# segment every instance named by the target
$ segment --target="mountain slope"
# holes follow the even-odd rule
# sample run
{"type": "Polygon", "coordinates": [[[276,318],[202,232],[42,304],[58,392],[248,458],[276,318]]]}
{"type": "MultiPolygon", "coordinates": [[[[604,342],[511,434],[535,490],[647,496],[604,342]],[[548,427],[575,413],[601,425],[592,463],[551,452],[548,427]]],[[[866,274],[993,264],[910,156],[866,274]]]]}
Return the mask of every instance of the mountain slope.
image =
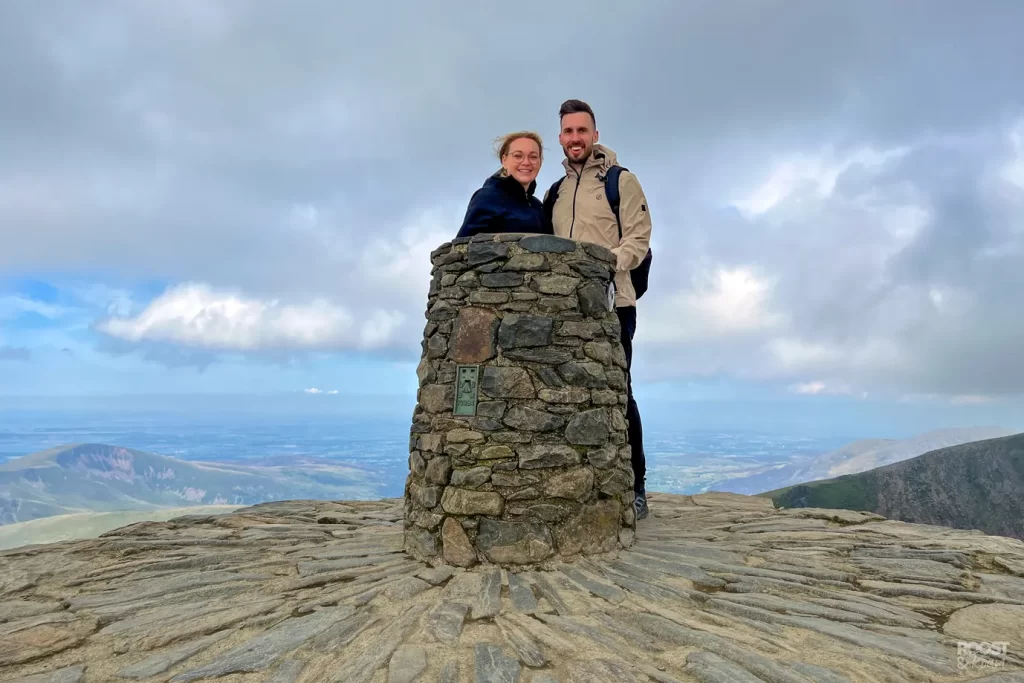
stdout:
{"type": "Polygon", "coordinates": [[[906,460],[937,449],[981,440],[1013,435],[1014,431],[1006,428],[981,426],[953,428],[929,431],[909,438],[869,438],[853,441],[835,450],[808,458],[802,457],[782,466],[775,466],[765,471],[716,483],[715,489],[744,494],[755,494],[789,485],[867,471],[874,468],[906,460]]]}
{"type": "Polygon", "coordinates": [[[987,533],[1024,539],[1024,433],[1010,436],[981,440],[931,451],[913,458],[864,472],[800,484],[759,494],[771,498],[779,508],[809,507],[842,508],[874,512],[891,519],[969,529],[979,529],[987,533]]]}
{"type": "Polygon", "coordinates": [[[266,466],[186,461],[151,453],[105,444],[77,444],[44,451],[0,463],[0,525],[60,514],[121,510],[146,510],[193,505],[249,505],[261,502],[293,498],[307,499],[374,498],[376,483],[370,473],[356,468],[326,461],[296,459],[294,463],[266,466]]]}

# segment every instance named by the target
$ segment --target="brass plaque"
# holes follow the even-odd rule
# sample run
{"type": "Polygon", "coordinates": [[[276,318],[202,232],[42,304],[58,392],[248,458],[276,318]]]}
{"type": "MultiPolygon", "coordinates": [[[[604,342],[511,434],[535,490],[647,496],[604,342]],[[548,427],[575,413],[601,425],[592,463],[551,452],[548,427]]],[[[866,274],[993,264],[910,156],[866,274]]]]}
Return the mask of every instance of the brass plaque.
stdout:
{"type": "Polygon", "coordinates": [[[477,408],[478,394],[479,366],[474,365],[468,366],[457,366],[454,415],[475,416],[477,408]]]}

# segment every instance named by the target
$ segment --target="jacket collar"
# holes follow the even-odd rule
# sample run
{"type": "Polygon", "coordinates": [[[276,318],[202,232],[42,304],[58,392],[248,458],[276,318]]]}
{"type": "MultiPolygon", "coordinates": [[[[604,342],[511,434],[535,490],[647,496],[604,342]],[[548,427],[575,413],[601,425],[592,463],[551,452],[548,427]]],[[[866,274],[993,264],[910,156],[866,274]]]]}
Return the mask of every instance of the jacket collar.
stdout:
{"type": "MultiPolygon", "coordinates": [[[[617,157],[614,151],[607,147],[599,143],[595,143],[591,154],[584,163],[582,170],[583,173],[594,170],[599,176],[603,176],[611,166],[616,165],[617,161],[617,157]]],[[[575,176],[576,172],[569,162],[568,158],[563,158],[562,163],[567,175],[575,176]]]]}
{"type": "MultiPolygon", "coordinates": [[[[486,183],[491,185],[506,192],[523,192],[524,189],[520,183],[510,176],[503,176],[501,168],[487,179],[486,183]]],[[[530,182],[529,188],[525,188],[525,194],[528,196],[534,195],[537,185],[536,179],[530,182]]]]}

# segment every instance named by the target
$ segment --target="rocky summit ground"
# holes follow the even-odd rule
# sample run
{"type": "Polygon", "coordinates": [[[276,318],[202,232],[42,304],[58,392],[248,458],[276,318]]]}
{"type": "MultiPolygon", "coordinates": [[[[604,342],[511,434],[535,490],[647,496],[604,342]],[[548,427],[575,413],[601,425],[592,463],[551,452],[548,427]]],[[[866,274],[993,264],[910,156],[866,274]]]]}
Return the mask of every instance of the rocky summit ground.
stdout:
{"type": "Polygon", "coordinates": [[[633,549],[545,571],[510,572],[481,565],[467,570],[431,566],[408,559],[402,551],[402,501],[356,502],[294,501],[258,505],[226,514],[135,524],[97,538],[0,552],[0,681],[48,682],[159,681],[406,683],[418,682],[573,683],[693,682],[708,683],[814,683],[978,680],[993,683],[1024,681],[1024,542],[980,533],[889,521],[870,514],[818,509],[774,510],[768,500],[727,494],[651,495],[651,516],[639,523],[633,549]],[[966,654],[961,642],[1006,641],[1006,656],[966,654]]]}

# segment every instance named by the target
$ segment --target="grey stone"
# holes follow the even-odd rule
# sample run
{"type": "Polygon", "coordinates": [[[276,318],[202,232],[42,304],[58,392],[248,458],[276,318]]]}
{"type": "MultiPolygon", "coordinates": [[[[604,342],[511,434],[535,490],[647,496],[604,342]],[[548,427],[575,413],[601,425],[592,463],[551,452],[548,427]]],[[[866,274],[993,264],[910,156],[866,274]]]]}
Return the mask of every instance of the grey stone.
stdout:
{"type": "Polygon", "coordinates": [[[495,272],[480,274],[480,283],[483,287],[494,288],[505,288],[518,287],[524,285],[525,279],[523,272],[495,272]]]}
{"type": "Polygon", "coordinates": [[[440,643],[449,643],[456,642],[461,634],[464,622],[469,609],[469,605],[459,602],[445,601],[433,609],[427,616],[425,622],[425,628],[428,634],[440,643]]]}
{"type": "Polygon", "coordinates": [[[512,448],[507,445],[501,444],[498,445],[488,446],[481,451],[480,456],[480,460],[497,460],[512,457],[515,453],[512,448]]]}
{"type": "Polygon", "coordinates": [[[603,334],[603,328],[601,324],[590,322],[568,321],[562,323],[556,333],[557,335],[567,337],[574,337],[589,340],[595,339],[603,334]]]}
{"type": "Polygon", "coordinates": [[[476,542],[482,553],[491,561],[498,564],[527,564],[539,562],[548,558],[553,554],[554,543],[549,528],[543,523],[527,521],[510,521],[481,518],[476,542]]]}
{"type": "Polygon", "coordinates": [[[427,319],[434,322],[454,319],[457,313],[455,308],[449,303],[443,300],[439,300],[432,305],[429,310],[427,315],[427,319]]]}
{"type": "Polygon", "coordinates": [[[542,481],[543,475],[537,472],[521,471],[512,471],[508,472],[496,472],[491,476],[492,485],[501,487],[516,488],[536,484],[542,481]]]}
{"type": "Polygon", "coordinates": [[[587,467],[578,467],[554,475],[544,480],[542,487],[543,495],[554,498],[563,498],[581,501],[587,497],[594,487],[594,473],[587,467]]]}
{"type": "Polygon", "coordinates": [[[581,460],[580,454],[576,450],[569,446],[553,444],[535,444],[521,447],[518,452],[520,468],[525,469],[559,467],[579,464],[581,460]]]}
{"type": "Polygon", "coordinates": [[[63,668],[53,671],[29,676],[12,680],[10,683],[82,683],[87,667],[82,664],[63,668]]]}
{"type": "Polygon", "coordinates": [[[351,615],[351,607],[325,608],[306,616],[288,619],[242,644],[216,657],[206,664],[173,677],[171,681],[189,681],[212,677],[222,676],[232,673],[261,671],[266,669],[282,655],[297,648],[305,642],[328,628],[336,622],[351,615]]]}
{"type": "Polygon", "coordinates": [[[643,549],[634,547],[633,552],[622,556],[621,561],[628,564],[657,571],[670,576],[681,576],[689,580],[698,586],[706,588],[721,588],[727,583],[723,580],[712,576],[699,567],[678,562],[663,560],[653,556],[643,557],[643,549]]]}
{"type": "MultiPolygon", "coordinates": [[[[603,342],[591,341],[584,344],[583,348],[586,356],[596,361],[605,365],[610,365],[616,363],[616,356],[615,349],[621,350],[621,345],[614,345],[609,342],[603,342]]],[[[622,359],[622,367],[625,367],[625,360],[623,354],[622,359]]]]}
{"type": "Polygon", "coordinates": [[[527,370],[519,367],[490,366],[484,368],[480,384],[480,391],[486,396],[492,398],[513,398],[517,399],[532,398],[536,395],[533,383],[527,370]]]}
{"type": "Polygon", "coordinates": [[[444,489],[441,502],[442,507],[448,514],[467,515],[500,515],[504,507],[504,501],[500,494],[493,492],[476,491],[449,486],[444,489]]]}
{"type": "Polygon", "coordinates": [[[500,570],[492,569],[484,573],[479,592],[475,596],[470,607],[470,617],[475,620],[491,618],[497,615],[501,609],[501,589],[502,583],[500,570]]]}
{"type": "Polygon", "coordinates": [[[507,406],[507,401],[480,401],[477,406],[477,415],[483,417],[487,417],[495,419],[502,419],[507,406]]]}
{"type": "Polygon", "coordinates": [[[529,253],[513,255],[503,267],[503,270],[512,271],[547,271],[551,269],[545,254],[529,253]]]}
{"type": "Polygon", "coordinates": [[[538,392],[538,398],[548,403],[563,404],[575,404],[587,402],[590,398],[591,392],[585,388],[575,387],[569,387],[562,389],[540,389],[538,392]]]}
{"type": "Polygon", "coordinates": [[[409,487],[409,493],[412,500],[422,507],[427,508],[433,508],[437,506],[440,501],[441,491],[440,487],[432,486],[419,486],[412,483],[409,487]]]}
{"type": "Polygon", "coordinates": [[[437,534],[431,530],[423,528],[411,528],[406,531],[406,546],[415,557],[427,558],[436,556],[440,549],[437,543],[437,534]]]}
{"type": "Polygon", "coordinates": [[[473,430],[465,429],[451,429],[445,436],[447,444],[471,444],[483,442],[486,438],[481,433],[473,430]]]}
{"type": "Polygon", "coordinates": [[[425,475],[425,479],[428,484],[441,485],[446,485],[451,475],[452,467],[450,458],[443,456],[437,456],[430,461],[427,465],[425,475]]]}
{"type": "Polygon", "coordinates": [[[626,597],[625,592],[616,586],[602,582],[574,567],[568,566],[562,566],[561,571],[572,580],[593,594],[615,604],[622,602],[626,597]]]}
{"type": "Polygon", "coordinates": [[[551,341],[555,321],[551,317],[533,315],[509,314],[502,319],[498,332],[498,341],[503,349],[544,346],[548,345],[551,341]]]}
{"type": "Polygon", "coordinates": [[[616,469],[608,471],[604,471],[600,473],[598,486],[599,490],[607,495],[614,496],[633,489],[634,477],[631,470],[616,469]]]}
{"type": "Polygon", "coordinates": [[[565,430],[565,438],[571,444],[580,445],[599,446],[607,443],[610,433],[608,413],[607,409],[601,408],[597,408],[578,412],[570,421],[565,430]]]}
{"type": "Polygon", "coordinates": [[[565,426],[565,419],[545,411],[519,406],[514,406],[508,410],[503,420],[504,424],[517,430],[547,432],[557,430],[565,426]]]}
{"type": "Polygon", "coordinates": [[[518,661],[504,655],[500,647],[489,643],[477,643],[474,648],[475,683],[520,683],[521,667],[518,661]]]}
{"type": "Polygon", "coordinates": [[[505,642],[509,645],[521,662],[527,666],[536,668],[545,666],[550,660],[544,653],[538,644],[526,631],[507,619],[497,618],[496,622],[505,642]]]}
{"type": "Polygon", "coordinates": [[[453,472],[451,478],[451,486],[469,488],[477,488],[486,483],[491,477],[491,470],[487,467],[475,467],[467,469],[458,469],[453,472]]]}
{"type": "Polygon", "coordinates": [[[538,253],[555,253],[562,254],[575,252],[577,245],[575,241],[568,239],[550,235],[534,235],[522,238],[519,242],[519,246],[527,252],[538,253]]]}
{"type": "Polygon", "coordinates": [[[415,683],[428,665],[425,648],[413,646],[402,646],[397,649],[392,656],[389,664],[387,683],[415,683]]]}
{"type": "Polygon", "coordinates": [[[469,294],[468,299],[471,304],[497,305],[504,304],[510,300],[510,293],[502,291],[489,291],[484,290],[480,291],[474,291],[469,294]]]}
{"type": "MultiPolygon", "coordinates": [[[[477,273],[472,271],[468,271],[458,276],[454,281],[455,284],[461,287],[470,289],[479,287],[479,277],[477,273]]],[[[444,277],[446,278],[455,274],[448,274],[444,277]]]]}
{"type": "Polygon", "coordinates": [[[562,314],[569,315],[566,311],[570,311],[578,306],[578,302],[575,296],[562,295],[564,296],[544,297],[536,304],[536,310],[550,314],[562,314]]]}
{"type": "Polygon", "coordinates": [[[570,351],[553,347],[542,347],[540,348],[523,348],[511,349],[502,353],[503,357],[512,360],[546,364],[551,365],[559,365],[573,360],[573,355],[570,351]]]}
{"type": "Polygon", "coordinates": [[[506,258],[509,253],[509,245],[497,242],[474,242],[469,245],[467,252],[467,264],[471,267],[475,267],[494,260],[506,258]]]}
{"type": "Polygon", "coordinates": [[[546,387],[564,387],[565,383],[558,374],[553,367],[542,367],[537,370],[537,375],[546,387]]]}
{"type": "Polygon", "coordinates": [[[593,258],[602,261],[609,263],[613,265],[617,263],[617,256],[609,249],[593,243],[583,243],[582,245],[586,253],[593,258]]]}
{"type": "Polygon", "coordinates": [[[704,651],[696,651],[690,653],[687,657],[686,671],[702,683],[764,683],[763,679],[756,676],[739,666],[712,653],[704,651]]]}
{"type": "Polygon", "coordinates": [[[439,674],[438,683],[459,683],[460,677],[460,670],[458,660],[449,660],[442,668],[439,674]]]}
{"type": "Polygon", "coordinates": [[[410,612],[405,614],[388,627],[375,639],[375,647],[366,649],[354,657],[342,660],[330,683],[370,683],[376,673],[390,658],[395,651],[402,645],[420,617],[417,612],[410,612]]]}
{"type": "Polygon", "coordinates": [[[267,680],[267,683],[296,683],[306,664],[302,660],[294,659],[284,659],[281,663],[274,671],[267,680]]]}
{"type": "Polygon", "coordinates": [[[474,565],[477,561],[477,556],[464,528],[455,518],[450,517],[444,520],[442,527],[442,554],[445,561],[453,565],[467,567],[474,565]]]}
{"type": "Polygon", "coordinates": [[[406,576],[390,584],[385,591],[386,595],[393,600],[404,601],[414,597],[425,591],[430,589],[431,585],[420,579],[413,576],[406,576]]]}
{"type": "Polygon", "coordinates": [[[710,607],[775,624],[807,629],[869,649],[876,649],[911,660],[937,673],[948,675],[955,673],[956,669],[947,652],[943,651],[942,646],[936,643],[928,643],[906,639],[895,640],[890,636],[877,634],[850,624],[838,623],[823,618],[785,615],[749,606],[743,606],[723,600],[713,598],[707,602],[710,607]]]}
{"type": "Polygon", "coordinates": [[[850,679],[830,669],[808,663],[796,661],[785,661],[784,663],[799,673],[803,674],[816,683],[852,683],[850,679]]]}
{"type": "Polygon", "coordinates": [[[507,498],[508,502],[507,511],[509,515],[535,520],[542,520],[546,522],[558,522],[562,521],[578,511],[579,506],[572,502],[564,500],[536,500],[541,495],[534,489],[527,489],[520,495],[511,494],[507,498]]]}
{"type": "Polygon", "coordinates": [[[592,261],[584,261],[569,261],[568,264],[575,272],[586,278],[596,278],[607,282],[611,280],[612,274],[612,270],[606,263],[595,263],[592,261]]]}
{"type": "Polygon", "coordinates": [[[445,583],[453,574],[455,570],[451,567],[443,566],[439,567],[426,569],[418,573],[416,576],[435,586],[445,583]]]}
{"type": "Polygon", "coordinates": [[[565,296],[573,293],[581,282],[579,278],[555,274],[548,274],[546,275],[535,275],[530,282],[530,288],[542,294],[558,295],[565,296]]]}
{"type": "Polygon", "coordinates": [[[587,450],[587,461],[596,468],[605,469],[612,467],[618,462],[618,450],[614,445],[610,445],[599,448],[592,448],[587,450]]]}
{"type": "Polygon", "coordinates": [[[587,318],[602,318],[610,313],[608,286],[595,282],[587,282],[580,287],[578,292],[579,308],[583,316],[587,318]]]}
{"type": "Polygon", "coordinates": [[[742,647],[733,642],[719,636],[689,628],[658,615],[633,612],[623,616],[626,620],[637,625],[642,631],[676,644],[704,649],[739,666],[766,681],[773,683],[814,683],[812,680],[781,665],[765,656],[742,647]]]}
{"type": "Polygon", "coordinates": [[[560,375],[569,385],[597,389],[607,388],[608,384],[606,371],[600,364],[593,362],[571,362],[558,366],[557,370],[560,375]]]}
{"type": "Polygon", "coordinates": [[[558,615],[567,615],[573,612],[553,582],[549,580],[546,573],[532,572],[530,576],[539,593],[551,606],[558,615]]]}
{"type": "Polygon", "coordinates": [[[509,573],[508,578],[509,592],[514,608],[520,612],[527,613],[534,613],[538,608],[538,604],[530,583],[521,575],[517,573],[509,573]]]}

